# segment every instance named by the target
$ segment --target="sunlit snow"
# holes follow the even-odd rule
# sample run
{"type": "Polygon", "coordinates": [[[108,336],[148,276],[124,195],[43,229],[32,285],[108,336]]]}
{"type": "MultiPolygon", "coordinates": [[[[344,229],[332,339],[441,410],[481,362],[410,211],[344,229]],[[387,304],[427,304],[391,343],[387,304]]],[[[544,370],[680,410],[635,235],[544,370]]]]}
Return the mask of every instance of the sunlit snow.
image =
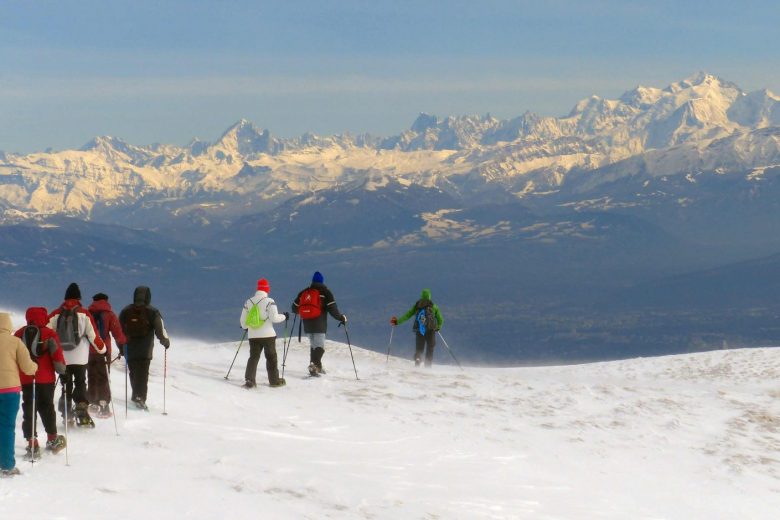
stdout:
{"type": "MultiPolygon", "coordinates": [[[[90,519],[119,518],[290,518],[695,519],[775,519],[780,505],[780,351],[772,349],[737,350],[571,366],[528,368],[459,368],[437,364],[430,370],[415,368],[409,360],[412,338],[397,332],[389,363],[383,354],[352,347],[360,380],[356,380],[347,344],[328,342],[324,362],[328,375],[307,379],[308,345],[293,339],[285,371],[287,387],[242,389],[247,350],[244,343],[228,382],[224,379],[238,343],[211,345],[174,338],[164,373],[163,349],[158,345],[150,379],[149,412],[124,409],[125,370],[120,361],[112,372],[118,436],[113,419],[97,419],[97,429],[69,431],[69,453],[47,454],[35,466],[21,460],[23,441],[17,434],[19,477],[0,480],[1,518],[90,519]]],[[[457,338],[447,338],[454,349],[476,349],[477,345],[458,345],[457,338]]],[[[447,352],[439,347],[436,361],[447,361],[447,352]]],[[[258,382],[264,382],[264,361],[260,362],[258,382]]]]}

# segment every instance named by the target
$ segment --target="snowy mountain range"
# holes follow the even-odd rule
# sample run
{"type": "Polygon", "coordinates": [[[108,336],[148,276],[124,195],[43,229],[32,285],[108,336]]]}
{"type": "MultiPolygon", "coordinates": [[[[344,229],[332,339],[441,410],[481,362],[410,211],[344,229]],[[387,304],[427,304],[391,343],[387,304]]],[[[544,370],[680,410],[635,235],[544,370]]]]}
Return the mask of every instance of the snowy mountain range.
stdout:
{"type": "Polygon", "coordinates": [[[360,186],[369,191],[393,181],[435,188],[468,199],[484,191],[508,193],[519,199],[558,192],[570,181],[582,192],[627,176],[657,177],[712,172],[747,176],[754,184],[762,181],[768,168],[780,165],[780,98],[766,90],[747,93],[735,85],[704,72],[662,88],[638,87],[613,100],[593,96],[578,102],[567,116],[555,118],[528,113],[507,121],[488,116],[438,117],[422,113],[406,132],[387,138],[342,135],[323,137],[307,134],[295,139],[281,139],[243,119],[230,128],[214,144],[195,140],[185,147],[170,145],[134,146],[114,137],[97,137],[80,149],[22,155],[7,153],[0,157],[0,205],[5,219],[38,215],[65,214],[88,218],[98,215],[109,219],[125,208],[138,204],[159,205],[172,215],[195,212],[217,215],[243,214],[301,195],[335,187],[360,186]],[[228,205],[216,202],[225,199],[235,201],[228,205]]]}
{"type": "Polygon", "coordinates": [[[259,269],[276,277],[278,286],[294,294],[314,269],[327,269],[330,282],[350,289],[339,298],[362,314],[356,329],[374,341],[391,313],[396,313],[426,285],[446,302],[464,339],[486,338],[493,356],[505,357],[506,339],[522,333],[530,342],[521,356],[539,357],[538,344],[551,358],[603,358],[643,352],[668,353],[701,344],[701,327],[717,329],[712,341],[764,341],[780,308],[764,293],[719,293],[717,312],[679,326],[669,306],[661,309],[652,325],[637,322],[652,302],[669,301],[674,281],[689,275],[687,299],[712,308],[712,287],[734,287],[753,275],[728,265],[746,260],[780,267],[780,98],[767,90],[744,92],[736,85],[704,72],[662,88],[638,87],[613,100],[594,96],[577,102],[569,114],[556,118],[527,113],[508,121],[487,116],[438,117],[422,113],[407,131],[392,137],[337,135],[283,139],[242,119],[213,143],[195,140],[187,145],[133,145],[114,137],[97,137],[80,149],[0,156],[0,277],[11,290],[27,291],[30,285],[53,298],[62,290],[39,278],[45,272],[101,284],[109,272],[120,291],[132,291],[132,275],[161,288],[162,304],[189,302],[194,285],[220,305],[219,314],[193,319],[194,306],[182,310],[182,319],[211,337],[223,337],[234,329],[228,309],[259,269]],[[376,294],[393,295],[382,307],[373,303],[376,294]],[[495,311],[514,306],[515,294],[522,295],[521,310],[495,311]],[[760,313],[761,327],[743,326],[760,313]],[[647,284],[670,288],[663,296],[647,284]],[[474,319],[485,326],[473,328],[465,324],[474,319]],[[460,294],[465,291],[473,296],[466,304],[460,294]],[[762,330],[760,339],[745,330],[762,330]],[[681,332],[667,335],[669,325],[681,332]]]}

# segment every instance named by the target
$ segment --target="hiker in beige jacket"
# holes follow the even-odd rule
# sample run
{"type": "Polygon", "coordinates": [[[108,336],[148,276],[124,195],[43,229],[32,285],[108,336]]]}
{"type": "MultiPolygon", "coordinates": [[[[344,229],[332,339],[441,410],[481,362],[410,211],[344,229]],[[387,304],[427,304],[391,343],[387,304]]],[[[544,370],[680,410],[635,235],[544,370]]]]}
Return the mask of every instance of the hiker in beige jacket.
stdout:
{"type": "Polygon", "coordinates": [[[0,312],[0,477],[9,477],[20,473],[16,467],[14,454],[16,419],[20,405],[21,383],[19,373],[21,371],[28,375],[33,376],[37,370],[37,364],[31,360],[29,351],[22,340],[13,335],[13,326],[9,314],[0,312]]]}

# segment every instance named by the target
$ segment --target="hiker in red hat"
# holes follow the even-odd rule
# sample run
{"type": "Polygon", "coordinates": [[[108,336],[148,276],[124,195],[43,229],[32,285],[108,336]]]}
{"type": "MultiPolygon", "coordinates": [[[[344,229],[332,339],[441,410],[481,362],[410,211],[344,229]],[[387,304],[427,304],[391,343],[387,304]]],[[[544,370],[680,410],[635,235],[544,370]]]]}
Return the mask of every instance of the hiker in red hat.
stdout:
{"type": "Polygon", "coordinates": [[[249,339],[250,353],[245,372],[245,388],[252,388],[256,387],[256,372],[261,353],[265,352],[266,363],[269,385],[273,387],[285,386],[286,381],[279,376],[276,347],[276,333],[272,324],[283,322],[289,318],[289,314],[285,312],[280,314],[274,301],[269,297],[270,285],[264,277],[257,281],[257,290],[254,296],[248,299],[244,304],[240,318],[241,327],[247,330],[247,335],[249,339]]]}

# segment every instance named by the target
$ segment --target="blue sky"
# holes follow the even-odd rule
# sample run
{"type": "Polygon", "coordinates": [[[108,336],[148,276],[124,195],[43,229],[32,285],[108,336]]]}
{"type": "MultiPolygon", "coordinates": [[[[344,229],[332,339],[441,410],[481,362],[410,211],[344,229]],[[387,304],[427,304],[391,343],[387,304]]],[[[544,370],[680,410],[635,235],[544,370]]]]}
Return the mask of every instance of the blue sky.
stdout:
{"type": "Polygon", "coordinates": [[[610,98],[639,84],[662,86],[703,70],[735,82],[747,91],[766,87],[780,94],[780,2],[746,0],[739,2],[686,0],[641,2],[602,0],[491,1],[376,0],[260,1],[18,1],[0,1],[0,150],[22,152],[79,147],[96,135],[113,135],[139,145],[155,142],[184,144],[194,137],[212,141],[237,119],[246,118],[282,137],[306,132],[395,134],[408,127],[420,111],[439,115],[488,113],[507,119],[529,110],[548,115],[566,114],[578,99],[594,94],[610,98]]]}

